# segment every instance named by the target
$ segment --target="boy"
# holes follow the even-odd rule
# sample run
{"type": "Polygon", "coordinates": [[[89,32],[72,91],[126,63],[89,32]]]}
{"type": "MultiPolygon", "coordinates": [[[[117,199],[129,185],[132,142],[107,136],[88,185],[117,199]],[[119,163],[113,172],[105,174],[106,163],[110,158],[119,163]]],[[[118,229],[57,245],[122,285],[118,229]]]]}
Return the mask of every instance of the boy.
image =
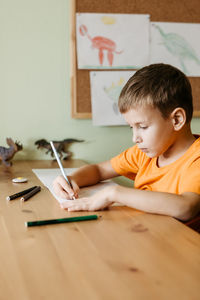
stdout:
{"type": "Polygon", "coordinates": [[[135,181],[135,189],[121,186],[112,186],[105,189],[88,198],[84,198],[66,202],[61,206],[69,211],[86,210],[90,211],[103,209],[115,202],[147,212],[172,216],[184,221],[192,218],[200,211],[200,137],[192,135],[190,126],[193,110],[191,86],[185,75],[179,70],[169,65],[163,64],[153,64],[137,71],[128,81],[121,92],[118,105],[121,112],[133,131],[133,142],[137,144],[108,161],[82,167],[69,176],[73,187],[73,191],[62,176],[57,177],[53,183],[55,192],[59,197],[70,199],[73,193],[78,198],[79,187],[92,185],[104,180],[121,175],[125,176],[135,181]]]}

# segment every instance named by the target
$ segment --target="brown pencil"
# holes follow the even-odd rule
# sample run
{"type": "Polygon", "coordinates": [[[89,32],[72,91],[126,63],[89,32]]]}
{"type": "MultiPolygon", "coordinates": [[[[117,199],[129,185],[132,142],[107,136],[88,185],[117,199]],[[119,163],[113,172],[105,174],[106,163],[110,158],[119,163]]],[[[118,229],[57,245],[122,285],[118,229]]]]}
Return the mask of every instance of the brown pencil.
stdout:
{"type": "Polygon", "coordinates": [[[33,190],[28,193],[21,198],[22,201],[26,201],[31,197],[37,193],[41,190],[41,187],[40,186],[36,186],[33,190]]]}
{"type": "Polygon", "coordinates": [[[7,196],[6,199],[8,200],[12,200],[24,195],[36,188],[38,186],[34,186],[30,188],[17,193],[10,196],[7,196]]]}

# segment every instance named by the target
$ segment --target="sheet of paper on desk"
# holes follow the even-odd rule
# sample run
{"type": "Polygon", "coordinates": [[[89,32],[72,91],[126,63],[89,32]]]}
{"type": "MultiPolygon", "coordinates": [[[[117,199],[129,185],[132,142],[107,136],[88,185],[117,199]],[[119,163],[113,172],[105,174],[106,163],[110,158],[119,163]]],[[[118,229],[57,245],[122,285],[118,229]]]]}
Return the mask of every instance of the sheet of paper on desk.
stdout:
{"type": "MultiPolygon", "coordinates": [[[[61,172],[59,168],[55,169],[32,169],[32,170],[40,180],[50,191],[55,198],[61,203],[62,203],[69,200],[64,199],[59,197],[54,193],[52,184],[54,179],[58,176],[61,175],[61,172]]],[[[107,180],[105,181],[93,186],[82,188],[81,189],[79,193],[79,198],[86,197],[90,196],[104,188],[110,185],[115,185],[117,184],[110,180],[107,180]]],[[[66,175],[68,175],[72,173],[76,168],[64,168],[66,175]]]]}

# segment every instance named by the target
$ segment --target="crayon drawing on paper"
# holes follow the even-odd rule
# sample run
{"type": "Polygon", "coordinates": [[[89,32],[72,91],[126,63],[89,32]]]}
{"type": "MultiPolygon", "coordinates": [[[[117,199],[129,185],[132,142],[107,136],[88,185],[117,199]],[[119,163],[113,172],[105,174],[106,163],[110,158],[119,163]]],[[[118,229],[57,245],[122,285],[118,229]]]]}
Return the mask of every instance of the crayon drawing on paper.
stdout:
{"type": "Polygon", "coordinates": [[[76,15],[76,27],[77,49],[78,69],[114,69],[116,68],[121,69],[137,69],[149,63],[149,27],[150,29],[149,15],[117,14],[80,13],[76,15]]]}
{"type": "Polygon", "coordinates": [[[200,32],[200,24],[183,23],[153,22],[151,25],[151,53],[150,57],[151,63],[157,63],[161,62],[170,64],[180,69],[188,76],[200,76],[200,38],[199,40],[200,32]]]}
{"type": "Polygon", "coordinates": [[[136,72],[134,71],[96,71],[90,72],[91,99],[92,103],[92,115],[93,125],[99,126],[120,125],[127,125],[123,117],[118,109],[118,99],[121,91],[123,87],[131,76],[136,72]]]}

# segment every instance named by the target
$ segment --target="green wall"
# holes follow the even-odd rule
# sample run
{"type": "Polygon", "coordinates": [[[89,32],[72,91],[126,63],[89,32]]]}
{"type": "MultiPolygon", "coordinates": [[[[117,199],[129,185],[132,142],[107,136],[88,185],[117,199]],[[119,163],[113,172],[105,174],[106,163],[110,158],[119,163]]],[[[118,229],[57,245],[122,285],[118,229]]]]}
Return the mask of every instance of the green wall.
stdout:
{"type": "MultiPolygon", "coordinates": [[[[84,139],[85,143],[73,144],[70,149],[74,154],[74,158],[82,159],[90,163],[106,160],[117,154],[124,149],[132,145],[131,132],[127,126],[103,127],[94,127],[91,120],[75,120],[70,118],[70,97],[69,66],[70,62],[69,49],[69,0],[0,0],[0,101],[1,105],[0,130],[0,145],[6,146],[6,137],[10,137],[23,143],[24,150],[15,155],[15,159],[49,159],[50,156],[45,155],[44,151],[37,150],[34,144],[36,140],[44,138],[48,140],[55,139],[73,138],[84,139]]],[[[200,133],[200,119],[194,119],[191,124],[195,133],[200,133]]]]}

